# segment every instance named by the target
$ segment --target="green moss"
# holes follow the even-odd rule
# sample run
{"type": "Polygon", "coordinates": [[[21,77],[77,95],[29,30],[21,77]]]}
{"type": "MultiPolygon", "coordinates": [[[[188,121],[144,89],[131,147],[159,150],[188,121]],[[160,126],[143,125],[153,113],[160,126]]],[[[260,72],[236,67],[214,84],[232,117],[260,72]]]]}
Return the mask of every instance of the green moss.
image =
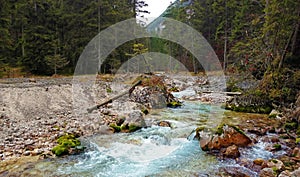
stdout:
{"type": "Polygon", "coordinates": [[[70,148],[74,148],[81,145],[81,142],[77,139],[75,135],[66,133],[68,134],[66,134],[58,138],[57,141],[58,145],[53,148],[52,147],[52,151],[56,156],[60,156],[69,154],[69,152],[70,148]]]}
{"type": "Polygon", "coordinates": [[[277,117],[277,114],[272,114],[268,116],[269,118],[273,119],[277,117]]]}
{"type": "Polygon", "coordinates": [[[59,145],[55,146],[53,149],[52,147],[52,152],[57,156],[67,155],[69,153],[68,148],[63,145],[59,145]]]}
{"type": "Polygon", "coordinates": [[[179,92],[179,89],[177,87],[173,87],[168,90],[171,92],[179,92]]]}
{"type": "Polygon", "coordinates": [[[71,148],[81,145],[80,141],[72,134],[66,134],[64,135],[59,138],[58,137],[57,143],[61,145],[64,145],[66,147],[73,147],[71,148]]]}
{"type": "Polygon", "coordinates": [[[296,138],[296,144],[299,144],[300,142],[300,138],[296,138]]]}
{"type": "Polygon", "coordinates": [[[279,144],[274,144],[273,147],[274,148],[277,150],[280,150],[281,149],[281,145],[279,144]]]}
{"type": "Polygon", "coordinates": [[[297,122],[288,122],[284,124],[284,129],[289,130],[295,130],[297,127],[297,122]]]}
{"type": "Polygon", "coordinates": [[[108,88],[106,89],[107,93],[112,93],[112,89],[110,88],[108,88]]]}
{"type": "Polygon", "coordinates": [[[232,110],[237,112],[254,113],[264,114],[268,114],[272,111],[272,107],[266,106],[256,106],[258,107],[252,106],[239,106],[231,105],[226,107],[227,109],[232,110]]]}
{"type": "Polygon", "coordinates": [[[223,127],[225,126],[224,122],[223,124],[219,124],[216,130],[215,134],[219,135],[219,136],[223,134],[224,132],[223,127]]]}
{"type": "Polygon", "coordinates": [[[245,132],[243,131],[239,128],[236,126],[232,125],[229,127],[231,127],[237,131],[238,132],[246,136],[245,132]]]}
{"type": "Polygon", "coordinates": [[[296,132],[297,136],[300,136],[300,126],[299,124],[296,132]]]}
{"type": "Polygon", "coordinates": [[[273,172],[277,175],[280,171],[280,170],[275,167],[272,167],[273,172]]]}
{"type": "Polygon", "coordinates": [[[141,128],[133,124],[129,125],[129,129],[128,127],[129,132],[133,132],[140,129],[141,128]]]}
{"type": "Polygon", "coordinates": [[[114,123],[110,124],[109,126],[115,130],[115,132],[120,132],[122,130],[121,126],[123,125],[119,126],[114,123]]]}
{"type": "Polygon", "coordinates": [[[177,101],[171,101],[173,102],[168,102],[167,105],[169,107],[174,108],[182,106],[182,103],[177,101]]]}

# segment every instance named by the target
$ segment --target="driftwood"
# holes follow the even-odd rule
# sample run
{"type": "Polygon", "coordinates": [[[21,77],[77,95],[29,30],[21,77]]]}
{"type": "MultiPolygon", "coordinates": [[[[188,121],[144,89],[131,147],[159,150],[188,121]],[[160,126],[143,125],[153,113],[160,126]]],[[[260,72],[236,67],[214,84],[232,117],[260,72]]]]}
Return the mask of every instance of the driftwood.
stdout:
{"type": "Polygon", "coordinates": [[[125,91],[120,94],[105,101],[99,104],[87,109],[88,113],[90,113],[95,110],[98,109],[103,106],[109,103],[110,103],[115,100],[127,94],[131,95],[130,94],[132,93],[136,86],[140,85],[143,82],[141,80],[137,81],[135,84],[134,83],[130,89],[125,91]]]}
{"type": "Polygon", "coordinates": [[[221,92],[207,91],[203,91],[200,93],[215,93],[224,94],[230,96],[236,95],[240,95],[243,93],[239,92],[221,92]]]}

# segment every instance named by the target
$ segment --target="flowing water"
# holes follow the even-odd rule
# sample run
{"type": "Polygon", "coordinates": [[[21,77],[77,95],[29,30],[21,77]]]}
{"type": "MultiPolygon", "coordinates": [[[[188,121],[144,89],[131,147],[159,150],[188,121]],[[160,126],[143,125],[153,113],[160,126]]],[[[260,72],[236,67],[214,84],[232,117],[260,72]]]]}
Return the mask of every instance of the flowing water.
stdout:
{"type": "MultiPolygon", "coordinates": [[[[256,176],[258,174],[236,164],[234,160],[227,160],[223,161],[218,159],[214,156],[208,154],[200,149],[199,142],[193,139],[191,132],[199,125],[211,127],[221,122],[225,117],[227,121],[238,123],[239,117],[234,115],[228,116],[231,112],[225,111],[217,105],[204,104],[196,101],[194,102],[185,102],[181,108],[173,109],[169,108],[155,111],[146,117],[148,123],[160,121],[161,120],[168,121],[172,124],[172,128],[166,127],[161,127],[153,125],[149,128],[145,128],[133,133],[118,133],[110,135],[96,135],[83,140],[84,144],[88,146],[87,151],[82,154],[60,158],[44,160],[33,164],[24,171],[29,175],[56,176],[97,176],[101,177],[124,176],[128,177],[133,176],[216,176],[220,167],[238,167],[252,176],[256,176]]],[[[272,153],[264,151],[265,143],[259,143],[254,146],[242,151],[242,158],[254,159],[259,157],[262,158],[268,158],[272,157],[272,153]]],[[[182,93],[178,93],[175,95],[179,97],[183,94],[189,94],[189,91],[182,93]]]]}

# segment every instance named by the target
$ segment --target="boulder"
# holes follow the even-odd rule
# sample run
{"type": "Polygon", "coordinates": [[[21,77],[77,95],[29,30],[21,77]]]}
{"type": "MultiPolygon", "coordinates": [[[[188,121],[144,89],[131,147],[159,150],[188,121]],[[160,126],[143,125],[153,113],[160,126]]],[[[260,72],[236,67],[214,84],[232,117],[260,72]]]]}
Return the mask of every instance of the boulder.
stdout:
{"type": "Polygon", "coordinates": [[[261,166],[265,161],[265,160],[261,158],[258,158],[256,159],[252,162],[256,165],[257,165],[261,166]]]}
{"type": "Polygon", "coordinates": [[[276,177],[276,172],[274,172],[272,168],[265,168],[261,170],[259,176],[262,177],[276,177]]]}
{"type": "Polygon", "coordinates": [[[297,158],[300,159],[300,148],[296,147],[295,147],[292,152],[292,155],[297,158]]]}
{"type": "Polygon", "coordinates": [[[282,171],[286,168],[285,167],[282,161],[281,161],[277,159],[272,159],[267,162],[267,167],[270,168],[275,169],[281,171],[282,171]]]}
{"type": "Polygon", "coordinates": [[[250,138],[244,134],[241,130],[234,126],[230,126],[225,124],[218,128],[218,129],[216,133],[215,134],[211,134],[203,131],[199,132],[198,131],[200,142],[200,146],[204,151],[215,150],[219,150],[223,148],[226,148],[230,146],[235,145],[239,147],[243,147],[247,146],[252,142],[250,138]]]}
{"type": "Polygon", "coordinates": [[[240,154],[238,147],[236,145],[232,145],[232,146],[227,147],[225,152],[224,155],[225,157],[232,158],[237,158],[241,155],[240,154]]]}
{"type": "Polygon", "coordinates": [[[149,96],[149,102],[152,108],[154,109],[158,109],[165,108],[167,104],[167,102],[166,98],[163,93],[157,92],[155,92],[150,95],[149,96]]]}
{"type": "Polygon", "coordinates": [[[298,168],[298,169],[294,171],[291,173],[291,177],[299,177],[300,175],[300,168],[298,168]]]}
{"type": "Polygon", "coordinates": [[[274,109],[270,112],[270,113],[268,117],[271,118],[278,118],[276,117],[280,115],[280,112],[274,109]]]}
{"type": "Polygon", "coordinates": [[[143,113],[140,111],[136,110],[130,113],[129,114],[128,118],[126,118],[124,122],[121,126],[121,127],[124,126],[122,127],[127,127],[131,130],[129,131],[135,131],[132,129],[138,129],[146,127],[146,123],[145,122],[143,113]]]}
{"type": "Polygon", "coordinates": [[[281,172],[278,177],[290,177],[291,176],[290,172],[286,170],[286,171],[281,172]]]}
{"type": "Polygon", "coordinates": [[[227,167],[222,167],[218,169],[220,173],[221,172],[223,173],[219,175],[222,176],[226,176],[243,177],[249,177],[256,176],[255,172],[253,172],[250,170],[246,168],[239,166],[241,167],[233,166],[225,166],[227,167]]]}
{"type": "Polygon", "coordinates": [[[159,123],[158,121],[158,126],[165,127],[171,127],[171,123],[167,121],[160,121],[159,123]]]}

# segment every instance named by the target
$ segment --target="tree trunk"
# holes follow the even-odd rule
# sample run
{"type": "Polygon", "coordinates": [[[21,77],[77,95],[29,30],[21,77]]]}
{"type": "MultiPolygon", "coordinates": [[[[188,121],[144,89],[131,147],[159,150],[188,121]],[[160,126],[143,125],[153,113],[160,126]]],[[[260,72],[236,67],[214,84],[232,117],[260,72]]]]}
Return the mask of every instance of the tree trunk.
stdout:
{"type": "Polygon", "coordinates": [[[291,53],[294,55],[295,55],[296,49],[297,39],[300,27],[300,8],[298,11],[298,21],[296,25],[294,35],[292,41],[291,53]]]}
{"type": "Polygon", "coordinates": [[[292,31],[288,40],[283,51],[281,55],[280,61],[278,67],[278,69],[281,69],[285,58],[287,53],[288,48],[292,40],[293,34],[294,36],[294,31],[292,31]]]}
{"type": "Polygon", "coordinates": [[[24,59],[25,55],[25,41],[24,32],[24,28],[23,21],[21,27],[21,31],[22,45],[21,43],[22,56],[24,59]]]}
{"type": "Polygon", "coordinates": [[[138,81],[134,84],[133,85],[130,89],[125,91],[118,95],[107,100],[100,104],[99,104],[87,109],[88,113],[90,113],[95,110],[98,109],[103,106],[109,103],[110,103],[115,100],[127,94],[131,95],[130,94],[132,93],[136,86],[140,85],[143,82],[140,80],[138,81]]]}

